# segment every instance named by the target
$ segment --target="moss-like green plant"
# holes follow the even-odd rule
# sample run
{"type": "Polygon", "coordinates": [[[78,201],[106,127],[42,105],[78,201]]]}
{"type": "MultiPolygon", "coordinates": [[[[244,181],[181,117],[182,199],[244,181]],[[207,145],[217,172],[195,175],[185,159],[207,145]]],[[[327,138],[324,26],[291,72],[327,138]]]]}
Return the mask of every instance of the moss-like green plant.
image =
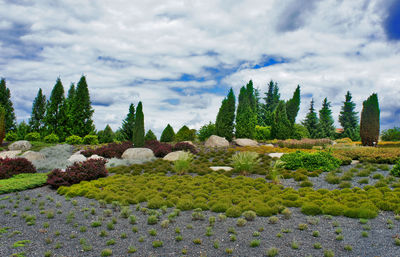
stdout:
{"type": "Polygon", "coordinates": [[[278,255],[279,251],[279,249],[275,247],[272,247],[268,249],[266,253],[267,256],[270,257],[274,257],[278,255]]]}
{"type": "Polygon", "coordinates": [[[236,225],[240,227],[245,226],[247,222],[246,219],[241,218],[240,217],[237,221],[236,225]]]}
{"type": "Polygon", "coordinates": [[[322,247],[321,243],[317,242],[318,243],[314,243],[313,247],[315,248],[313,249],[321,249],[322,247]]]}
{"type": "Polygon", "coordinates": [[[260,240],[255,240],[257,239],[253,240],[250,242],[250,247],[258,247],[260,244],[260,240]]]}
{"type": "Polygon", "coordinates": [[[103,249],[101,252],[101,256],[104,257],[111,256],[112,254],[112,249],[106,248],[107,249],[103,249]]]}

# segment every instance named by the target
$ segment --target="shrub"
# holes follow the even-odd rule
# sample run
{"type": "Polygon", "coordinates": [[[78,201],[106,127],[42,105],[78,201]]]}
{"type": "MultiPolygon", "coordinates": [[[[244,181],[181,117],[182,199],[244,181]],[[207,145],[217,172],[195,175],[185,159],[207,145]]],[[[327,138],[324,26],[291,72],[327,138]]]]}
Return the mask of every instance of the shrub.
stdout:
{"type": "Polygon", "coordinates": [[[110,143],[106,145],[96,148],[92,149],[88,149],[82,152],[82,153],[85,157],[89,157],[95,154],[101,156],[105,158],[121,158],[122,154],[128,149],[133,147],[133,146],[132,142],[128,141],[124,141],[126,142],[118,143],[110,143]]]}
{"type": "Polygon", "coordinates": [[[45,136],[43,140],[47,143],[57,143],[59,142],[59,138],[56,134],[52,133],[53,134],[50,134],[46,136],[45,136]]]}
{"type": "Polygon", "coordinates": [[[98,137],[97,135],[86,135],[83,139],[83,143],[89,145],[94,145],[99,144],[98,137]]]}
{"type": "Polygon", "coordinates": [[[203,125],[197,133],[197,136],[199,140],[203,142],[204,141],[210,137],[211,135],[215,135],[216,131],[215,123],[209,122],[209,124],[207,124],[203,125]]]}
{"type": "Polygon", "coordinates": [[[240,218],[236,220],[238,221],[237,222],[236,225],[240,227],[242,227],[246,225],[247,221],[245,219],[241,218],[240,218]]]}
{"type": "Polygon", "coordinates": [[[393,167],[391,171],[391,173],[393,176],[400,177],[400,158],[398,161],[393,167]]]}
{"type": "Polygon", "coordinates": [[[17,135],[16,133],[11,131],[12,132],[8,132],[5,137],[5,140],[8,142],[12,142],[17,140],[17,135]]]}
{"type": "Polygon", "coordinates": [[[101,143],[110,143],[114,141],[115,134],[114,133],[109,125],[107,124],[104,130],[99,131],[97,132],[98,140],[101,143]]]}
{"type": "Polygon", "coordinates": [[[255,219],[256,215],[257,214],[253,211],[249,210],[250,211],[245,211],[243,214],[244,218],[249,221],[251,221],[255,219]]]}
{"type": "Polygon", "coordinates": [[[168,144],[164,143],[160,143],[160,142],[156,140],[152,140],[150,141],[146,141],[145,143],[145,147],[151,149],[156,157],[160,157],[161,158],[165,156],[169,153],[172,152],[172,146],[168,144]]]}
{"type": "Polygon", "coordinates": [[[108,173],[105,167],[106,160],[100,159],[92,159],[82,162],[77,162],[67,168],[65,172],[59,169],[55,169],[50,173],[48,174],[48,178],[47,183],[53,187],[53,188],[57,188],[61,186],[68,186],[79,183],[82,181],[87,181],[100,178],[101,177],[106,177],[108,173]]]}
{"type": "Polygon", "coordinates": [[[269,126],[264,127],[262,126],[256,125],[255,132],[255,139],[258,140],[267,140],[271,139],[271,127],[269,126]]]}
{"type": "Polygon", "coordinates": [[[24,139],[30,141],[40,141],[41,137],[39,133],[37,132],[30,132],[32,133],[28,133],[27,136],[26,134],[24,139]]]}
{"type": "Polygon", "coordinates": [[[381,140],[384,141],[400,141],[400,127],[393,127],[395,128],[384,130],[381,134],[381,140]]]}
{"type": "Polygon", "coordinates": [[[178,142],[185,141],[192,141],[195,139],[196,131],[197,130],[191,129],[193,130],[189,129],[185,124],[176,134],[175,136],[175,140],[178,142]]]}
{"type": "Polygon", "coordinates": [[[175,140],[175,133],[173,129],[169,123],[166,128],[163,131],[160,138],[160,142],[171,142],[175,140]]]}
{"type": "Polygon", "coordinates": [[[193,159],[193,155],[192,154],[187,152],[183,152],[175,162],[174,160],[174,164],[173,168],[175,172],[179,174],[183,174],[187,172],[191,165],[193,159]]]}
{"type": "Polygon", "coordinates": [[[306,215],[318,215],[322,214],[322,209],[317,204],[313,203],[304,203],[301,208],[301,212],[306,215]]]}
{"type": "Polygon", "coordinates": [[[310,138],[310,134],[307,128],[304,126],[300,124],[294,124],[293,132],[292,137],[293,138],[299,140],[300,140],[304,138],[310,138]]]}
{"type": "Polygon", "coordinates": [[[148,131],[145,136],[145,141],[156,140],[157,140],[157,139],[156,135],[151,131],[153,130],[148,130],[148,131]]]}
{"type": "Polygon", "coordinates": [[[185,142],[178,142],[180,143],[176,143],[173,147],[173,151],[178,151],[182,150],[185,151],[189,151],[194,154],[197,154],[198,152],[195,147],[195,146],[189,143],[185,142]]]}
{"type": "Polygon", "coordinates": [[[236,218],[241,216],[242,212],[242,210],[237,206],[233,206],[229,208],[228,208],[225,213],[227,217],[232,217],[236,218]]]}
{"type": "Polygon", "coordinates": [[[11,177],[18,174],[25,173],[36,173],[36,169],[31,162],[24,158],[6,158],[4,159],[0,159],[0,179],[10,178],[11,177]]]}
{"type": "Polygon", "coordinates": [[[250,173],[252,172],[255,165],[259,162],[258,158],[258,154],[254,152],[238,152],[232,156],[232,163],[235,169],[239,172],[250,173]]]}
{"type": "Polygon", "coordinates": [[[78,145],[83,143],[83,139],[79,136],[75,135],[72,135],[66,138],[66,143],[72,145],[78,145]]]}
{"type": "Polygon", "coordinates": [[[3,194],[13,192],[22,191],[33,188],[39,187],[45,184],[47,179],[47,174],[43,173],[29,173],[27,174],[19,174],[7,179],[1,179],[0,182],[0,194],[3,194]]]}
{"type": "Polygon", "coordinates": [[[296,170],[294,169],[304,168],[310,171],[320,170],[325,171],[330,171],[335,169],[339,167],[341,162],[340,160],[334,157],[330,154],[326,152],[308,153],[298,151],[294,153],[285,154],[281,157],[281,161],[283,161],[285,169],[296,170]]]}
{"type": "Polygon", "coordinates": [[[284,140],[279,140],[277,143],[279,147],[284,148],[304,149],[311,149],[315,146],[320,146],[324,147],[327,145],[331,145],[332,141],[329,139],[310,139],[306,139],[298,140],[294,139],[284,140]]]}

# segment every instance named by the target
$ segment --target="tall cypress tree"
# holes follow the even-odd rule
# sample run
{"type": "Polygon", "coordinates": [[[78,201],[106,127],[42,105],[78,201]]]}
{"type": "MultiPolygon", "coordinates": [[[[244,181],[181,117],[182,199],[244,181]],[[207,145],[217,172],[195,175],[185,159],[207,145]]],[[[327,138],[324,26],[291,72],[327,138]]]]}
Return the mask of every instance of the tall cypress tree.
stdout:
{"type": "Polygon", "coordinates": [[[236,137],[239,138],[250,138],[250,139],[254,138],[255,131],[255,127],[257,122],[257,118],[255,112],[254,114],[254,109],[251,104],[251,94],[249,97],[248,89],[250,89],[246,87],[242,87],[239,94],[239,101],[237,110],[236,121],[236,137]]]}
{"type": "Polygon", "coordinates": [[[2,105],[5,110],[5,127],[6,133],[11,130],[15,130],[16,128],[16,117],[14,111],[13,105],[11,99],[11,95],[10,91],[11,90],[6,87],[6,80],[3,78],[1,78],[0,83],[0,105],[2,105]]]}
{"type": "Polygon", "coordinates": [[[67,133],[66,127],[67,123],[67,118],[66,113],[65,102],[64,89],[60,78],[57,78],[56,84],[54,86],[49,99],[46,105],[45,124],[46,130],[48,134],[55,133],[61,140],[65,138],[67,133]]]}
{"type": "Polygon", "coordinates": [[[129,140],[129,141],[133,139],[133,131],[135,123],[135,107],[133,103],[131,103],[129,107],[129,112],[124,120],[123,119],[121,131],[125,139],[125,140],[129,140]]]}
{"type": "Polygon", "coordinates": [[[235,97],[232,88],[231,88],[227,96],[222,102],[222,104],[217,115],[216,122],[216,134],[219,136],[224,137],[229,141],[231,141],[233,136],[234,125],[235,113],[235,97]]]}
{"type": "Polygon", "coordinates": [[[283,139],[281,140],[287,139],[291,136],[292,132],[292,125],[287,116],[286,107],[286,105],[284,101],[280,101],[273,114],[273,121],[271,129],[271,137],[274,139],[283,139]]]}
{"type": "Polygon", "coordinates": [[[310,105],[309,111],[305,119],[302,123],[307,129],[309,133],[311,138],[317,138],[319,134],[319,128],[318,130],[319,124],[319,123],[317,115],[314,108],[314,101],[312,98],[310,105]]]}
{"type": "Polygon", "coordinates": [[[319,132],[320,130],[319,136],[323,138],[331,138],[333,137],[335,132],[334,121],[332,116],[332,112],[330,108],[330,101],[329,103],[326,97],[323,101],[321,110],[319,112],[319,132]]]}
{"type": "Polygon", "coordinates": [[[68,119],[67,126],[68,135],[72,135],[74,131],[73,132],[75,124],[74,123],[74,113],[75,99],[76,91],[74,83],[71,83],[70,88],[69,88],[66,100],[66,114],[68,119]]]}
{"type": "Polygon", "coordinates": [[[41,87],[38,92],[36,97],[33,102],[32,109],[31,117],[29,121],[30,130],[33,131],[40,132],[38,133],[43,133],[44,128],[45,124],[44,117],[45,119],[46,105],[46,99],[45,95],[43,95],[41,87]]]}
{"type": "Polygon", "coordinates": [[[292,126],[295,124],[295,121],[299,111],[300,107],[300,87],[299,84],[293,94],[293,97],[289,100],[286,103],[286,109],[287,117],[292,126]]]}
{"type": "Polygon", "coordinates": [[[377,93],[373,93],[368,99],[363,102],[363,108],[361,113],[360,132],[361,139],[362,145],[367,146],[372,146],[378,143],[380,127],[380,112],[377,93]]]}
{"type": "Polygon", "coordinates": [[[83,137],[84,136],[93,133],[95,129],[92,118],[94,111],[91,105],[90,97],[88,87],[85,76],[82,76],[79,81],[76,88],[73,107],[72,108],[72,119],[74,123],[74,126],[72,130],[73,134],[83,137]]]}
{"type": "Polygon", "coordinates": [[[351,94],[348,90],[345,96],[345,100],[343,103],[339,117],[339,122],[343,128],[343,132],[341,134],[342,137],[348,137],[352,139],[353,141],[357,141],[360,139],[359,132],[358,115],[357,117],[358,112],[354,112],[356,104],[352,101],[352,96],[351,94]]]}
{"type": "Polygon", "coordinates": [[[135,147],[140,147],[144,146],[145,141],[144,139],[145,135],[144,120],[143,108],[141,100],[138,104],[136,111],[135,119],[135,123],[133,131],[133,140],[132,138],[135,147]]]}

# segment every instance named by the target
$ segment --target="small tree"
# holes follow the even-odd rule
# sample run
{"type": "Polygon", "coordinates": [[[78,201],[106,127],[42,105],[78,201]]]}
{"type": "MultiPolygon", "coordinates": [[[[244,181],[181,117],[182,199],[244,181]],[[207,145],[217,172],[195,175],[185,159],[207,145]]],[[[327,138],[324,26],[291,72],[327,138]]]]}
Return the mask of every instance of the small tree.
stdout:
{"type": "Polygon", "coordinates": [[[17,134],[17,139],[20,140],[24,140],[26,135],[30,132],[30,126],[24,121],[20,122],[17,126],[17,130],[16,128],[17,134]]]}
{"type": "Polygon", "coordinates": [[[255,128],[257,121],[256,114],[253,107],[251,103],[251,99],[253,98],[253,94],[247,90],[253,87],[242,87],[240,91],[236,119],[236,137],[239,138],[250,138],[250,139],[254,138],[255,132],[255,128]]]}
{"type": "Polygon", "coordinates": [[[46,98],[44,94],[43,96],[42,89],[40,88],[36,97],[33,103],[31,117],[29,121],[30,130],[33,131],[39,132],[39,133],[43,132],[43,131],[45,124],[44,120],[45,116],[46,108],[46,98]]]}
{"type": "Polygon", "coordinates": [[[75,99],[76,91],[74,83],[71,83],[70,88],[68,91],[67,97],[65,101],[65,107],[67,118],[67,120],[68,118],[66,127],[67,133],[68,135],[72,135],[74,131],[74,113],[75,103],[76,97],[75,99]]]}
{"type": "Polygon", "coordinates": [[[199,140],[203,142],[204,141],[210,137],[211,135],[215,135],[215,129],[216,131],[215,124],[211,122],[209,122],[209,123],[202,126],[197,133],[197,136],[199,140]]]}
{"type": "Polygon", "coordinates": [[[296,118],[298,114],[300,107],[300,87],[299,84],[293,94],[293,97],[289,100],[286,103],[286,111],[288,119],[292,126],[294,126],[296,118]]]}
{"type": "Polygon", "coordinates": [[[216,134],[219,136],[224,137],[229,141],[231,141],[233,136],[234,125],[235,113],[235,97],[232,88],[231,88],[227,96],[222,102],[222,104],[217,115],[215,126],[216,126],[216,134]]]}
{"type": "Polygon", "coordinates": [[[6,87],[6,81],[3,77],[0,80],[0,104],[5,110],[5,126],[6,132],[10,132],[8,131],[13,130],[16,128],[16,119],[13,106],[11,99],[11,95],[10,91],[11,90],[6,87]]]}
{"type": "Polygon", "coordinates": [[[317,115],[314,108],[314,101],[312,98],[310,105],[309,111],[305,119],[302,123],[307,129],[309,133],[311,138],[317,138],[319,134],[319,128],[318,130],[319,123],[317,115]]]}
{"type": "Polygon", "coordinates": [[[341,137],[346,137],[350,138],[354,141],[356,141],[360,140],[359,130],[358,115],[357,117],[358,112],[354,112],[356,105],[352,100],[352,96],[351,94],[348,90],[345,96],[345,100],[343,103],[339,117],[339,122],[343,128],[343,132],[341,133],[341,137]]]}
{"type": "Polygon", "coordinates": [[[367,146],[373,146],[378,143],[380,127],[380,112],[378,100],[378,97],[376,93],[373,93],[368,99],[363,102],[363,108],[361,113],[360,132],[361,139],[362,145],[367,146]]]}
{"type": "Polygon", "coordinates": [[[279,88],[276,82],[275,82],[271,80],[268,85],[268,89],[266,93],[265,92],[266,97],[264,98],[265,102],[264,109],[263,107],[264,113],[263,117],[264,121],[264,125],[267,126],[271,126],[273,121],[273,113],[275,109],[279,103],[280,99],[279,88]]]}
{"type": "Polygon", "coordinates": [[[175,139],[175,133],[171,125],[169,123],[163,131],[161,135],[160,141],[163,142],[173,142],[175,139]]]}
{"type": "Polygon", "coordinates": [[[123,120],[122,125],[121,131],[123,136],[125,140],[132,140],[133,136],[133,131],[135,123],[135,107],[133,103],[131,103],[129,107],[129,111],[125,119],[123,120]]]}
{"type": "Polygon", "coordinates": [[[145,136],[145,141],[156,140],[157,140],[157,139],[156,135],[151,131],[153,130],[148,130],[148,131],[145,136]]]}
{"type": "Polygon", "coordinates": [[[139,102],[137,108],[135,118],[135,123],[133,131],[133,142],[135,147],[140,147],[144,146],[145,141],[144,139],[145,133],[144,122],[144,118],[142,102],[139,102]]]}
{"type": "Polygon", "coordinates": [[[332,117],[332,112],[330,108],[330,102],[327,101],[327,97],[323,101],[321,110],[319,112],[319,136],[323,138],[331,138],[334,136],[335,132],[334,121],[332,117]]]}
{"type": "Polygon", "coordinates": [[[97,133],[99,142],[102,143],[109,143],[113,142],[114,138],[114,133],[109,125],[107,124],[104,130],[100,131],[97,133]]]}
{"type": "Polygon", "coordinates": [[[2,144],[6,134],[5,129],[6,131],[5,124],[5,111],[4,106],[3,108],[0,104],[0,145],[2,144]]]}
{"type": "Polygon", "coordinates": [[[286,109],[286,105],[284,101],[280,101],[274,112],[273,118],[274,117],[271,129],[271,134],[272,138],[277,139],[283,139],[281,140],[287,139],[291,136],[292,130],[292,126],[290,122],[287,117],[286,109]]]}
{"type": "Polygon", "coordinates": [[[91,105],[90,97],[88,87],[85,76],[82,76],[79,81],[76,88],[73,104],[72,111],[72,119],[74,123],[74,126],[72,130],[72,134],[77,135],[82,137],[89,134],[93,133],[95,129],[92,118],[94,111],[91,105]]]}
{"type": "Polygon", "coordinates": [[[185,124],[176,134],[175,136],[175,140],[178,142],[185,141],[193,141],[195,139],[195,135],[196,131],[194,130],[189,129],[185,124]]]}

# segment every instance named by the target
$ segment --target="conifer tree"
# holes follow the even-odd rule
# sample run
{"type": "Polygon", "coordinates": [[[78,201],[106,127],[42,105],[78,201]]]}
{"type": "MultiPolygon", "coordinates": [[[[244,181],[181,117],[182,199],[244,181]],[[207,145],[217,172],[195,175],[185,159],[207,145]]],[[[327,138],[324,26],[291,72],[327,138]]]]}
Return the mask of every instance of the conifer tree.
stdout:
{"type": "Polygon", "coordinates": [[[358,112],[354,112],[356,104],[352,101],[352,96],[351,94],[348,90],[345,96],[345,100],[343,103],[339,117],[339,122],[343,128],[343,132],[341,133],[341,137],[346,137],[350,138],[354,141],[358,141],[360,139],[359,130],[358,115],[357,117],[358,112]]]}
{"type": "Polygon", "coordinates": [[[246,86],[246,90],[247,96],[248,97],[250,106],[255,115],[256,115],[257,111],[256,112],[257,108],[256,103],[257,101],[254,92],[255,91],[254,88],[252,80],[250,80],[246,86]]]}
{"type": "Polygon", "coordinates": [[[26,135],[30,132],[30,127],[24,120],[17,125],[16,134],[17,132],[17,139],[20,140],[24,140],[26,135]]]}
{"type": "Polygon", "coordinates": [[[72,119],[74,123],[74,126],[72,130],[72,134],[77,135],[83,137],[90,134],[94,132],[95,129],[92,118],[94,111],[91,105],[90,97],[88,87],[85,76],[82,76],[79,81],[76,88],[75,93],[72,110],[72,119]]]}
{"type": "Polygon", "coordinates": [[[222,104],[217,115],[215,126],[216,126],[216,134],[219,136],[224,137],[229,141],[231,141],[233,136],[234,125],[235,113],[235,97],[232,88],[231,88],[227,96],[222,102],[222,104]]]}
{"type": "Polygon", "coordinates": [[[133,138],[132,140],[135,147],[140,147],[144,146],[145,141],[144,139],[145,135],[144,120],[143,108],[141,100],[138,104],[136,111],[135,119],[135,123],[133,131],[133,138]]]}
{"type": "Polygon", "coordinates": [[[157,138],[155,134],[153,133],[151,129],[149,130],[148,131],[145,136],[145,141],[156,140],[157,140],[157,138]]]}
{"type": "Polygon", "coordinates": [[[43,95],[41,87],[38,92],[36,97],[33,102],[32,109],[31,117],[29,121],[30,130],[36,132],[43,133],[44,128],[45,124],[44,117],[45,119],[46,105],[46,99],[45,95],[43,95]]]}
{"type": "Polygon", "coordinates": [[[330,108],[330,102],[328,102],[327,98],[325,98],[322,103],[322,107],[319,112],[319,137],[326,138],[331,138],[334,136],[335,132],[334,121],[332,116],[332,112],[330,108]]]}
{"type": "Polygon", "coordinates": [[[266,97],[264,98],[265,102],[264,108],[264,125],[267,126],[271,126],[273,121],[273,113],[275,109],[279,103],[280,99],[279,88],[276,82],[275,82],[271,80],[268,85],[268,91],[265,93],[266,97]]]}
{"type": "Polygon", "coordinates": [[[6,133],[10,131],[11,130],[15,130],[16,128],[16,119],[13,106],[11,99],[11,95],[10,91],[11,90],[6,87],[6,81],[3,77],[0,80],[0,105],[2,105],[5,110],[5,127],[6,133]]]}
{"type": "Polygon", "coordinates": [[[192,130],[187,127],[185,124],[176,134],[175,137],[175,141],[179,142],[184,141],[193,141],[195,138],[196,132],[193,128],[192,130]]]}
{"type": "Polygon", "coordinates": [[[361,113],[360,132],[361,139],[362,145],[367,146],[373,146],[378,143],[380,127],[380,112],[378,100],[378,97],[376,93],[373,93],[368,99],[363,102],[363,108],[361,113]]]}
{"type": "Polygon", "coordinates": [[[132,140],[133,136],[133,131],[135,123],[135,107],[133,103],[131,103],[129,107],[129,112],[124,120],[123,119],[121,131],[126,141],[127,140],[132,140]]]}
{"type": "Polygon", "coordinates": [[[100,131],[97,133],[99,142],[102,143],[110,143],[114,141],[114,133],[109,125],[107,124],[104,130],[100,131]]]}
{"type": "Polygon", "coordinates": [[[55,133],[62,141],[66,136],[67,132],[66,128],[67,124],[67,118],[66,113],[65,102],[64,89],[60,78],[57,78],[56,84],[54,86],[49,99],[46,105],[45,124],[47,134],[55,133]]]}
{"type": "Polygon", "coordinates": [[[255,127],[257,122],[257,118],[252,107],[251,102],[251,94],[249,97],[248,87],[242,87],[240,91],[236,119],[236,138],[248,138],[253,139],[255,134],[255,127]]]}
{"type": "Polygon", "coordinates": [[[171,125],[169,123],[163,131],[160,138],[160,142],[171,142],[175,140],[175,133],[171,125]]]}
{"type": "Polygon", "coordinates": [[[299,84],[293,94],[293,97],[289,100],[286,103],[286,109],[287,117],[290,122],[292,126],[294,126],[296,118],[300,108],[300,87],[299,84]]]}
{"type": "Polygon", "coordinates": [[[317,138],[319,134],[319,123],[317,115],[314,108],[314,101],[312,98],[310,105],[309,111],[305,119],[302,123],[307,129],[309,133],[311,138],[317,138]]]}
{"type": "Polygon", "coordinates": [[[4,106],[3,108],[0,104],[0,145],[2,145],[4,139],[6,134],[5,129],[5,111],[4,106]]]}
{"type": "Polygon", "coordinates": [[[71,83],[70,87],[68,91],[67,97],[65,102],[66,114],[68,119],[67,124],[67,129],[68,135],[72,135],[74,131],[74,111],[75,101],[76,89],[74,83],[71,83]]]}
{"type": "Polygon", "coordinates": [[[287,139],[291,136],[292,130],[293,125],[292,125],[287,116],[286,109],[286,105],[284,101],[280,101],[273,114],[273,121],[271,129],[271,137],[274,139],[279,139],[283,140],[287,139]]]}

